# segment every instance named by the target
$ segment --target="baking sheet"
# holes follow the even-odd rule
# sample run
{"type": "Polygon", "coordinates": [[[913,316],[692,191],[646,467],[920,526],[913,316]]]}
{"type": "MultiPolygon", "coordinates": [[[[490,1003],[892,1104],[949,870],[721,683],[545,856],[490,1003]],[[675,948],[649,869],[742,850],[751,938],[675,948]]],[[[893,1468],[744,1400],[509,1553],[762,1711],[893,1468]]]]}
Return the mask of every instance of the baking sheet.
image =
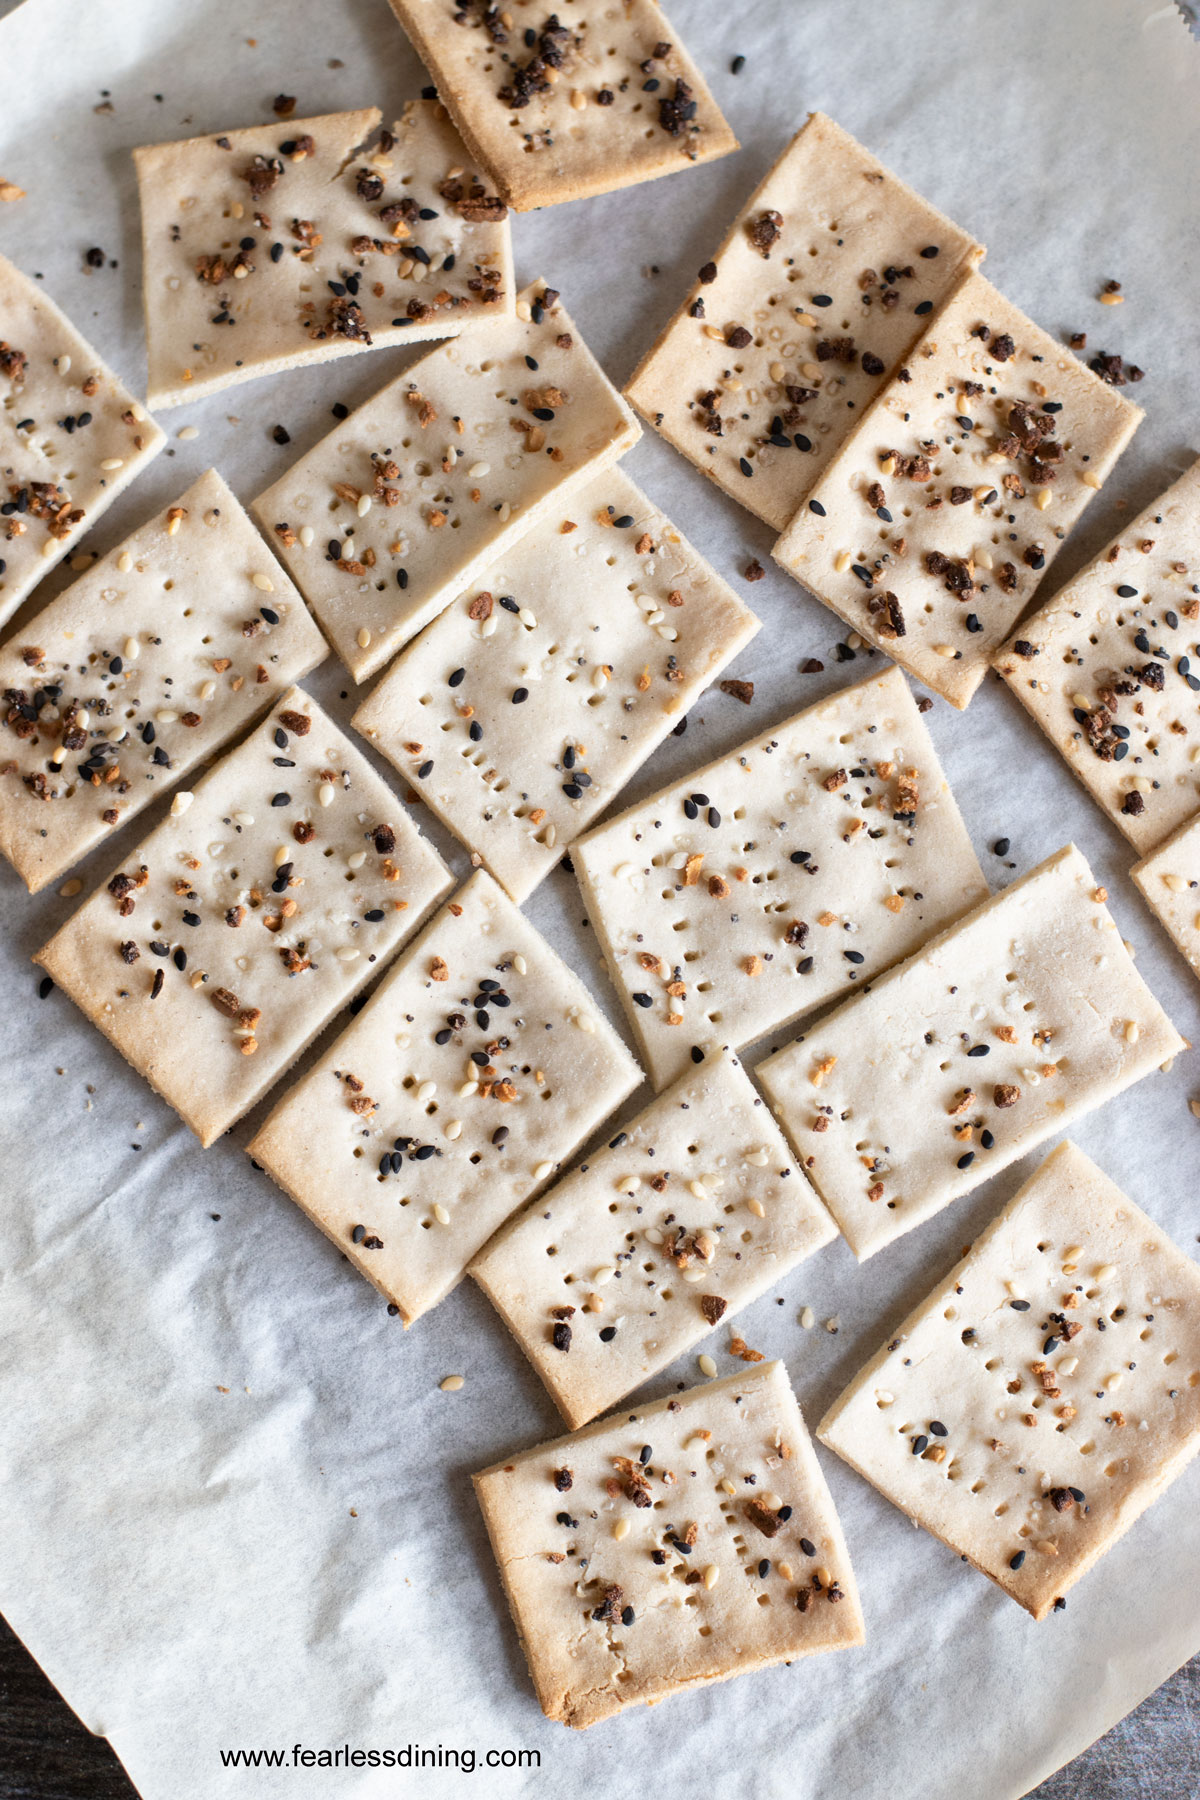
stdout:
{"type": "MultiPolygon", "coordinates": [[[[206,1154],[60,994],[39,1002],[28,956],[70,910],[52,891],[33,901],[1,870],[3,988],[14,1024],[0,1104],[4,1204],[0,1211],[0,1607],[87,1724],[108,1736],[146,1800],[461,1794],[475,1780],[449,1766],[413,1771],[223,1769],[222,1749],[537,1750],[540,1769],[479,1772],[489,1795],[750,1793],[807,1800],[1017,1796],[1084,1747],[1200,1646],[1200,1469],[1196,1465],[1041,1627],[822,1451],[864,1594],[865,1648],[752,1676],[574,1735],[545,1721],[535,1703],[466,1478],[470,1470],[561,1430],[549,1399],[470,1283],[406,1335],[376,1295],[244,1156],[255,1115],[206,1154]]],[[[1146,0],[890,0],[750,0],[740,8],[673,0],[672,20],[702,61],[744,147],[738,155],[648,186],[514,220],[519,276],[552,278],[612,376],[623,381],[743,198],[810,107],[823,107],[991,248],[984,272],[1053,333],[1076,329],[1143,366],[1147,422],[1052,574],[1056,584],[1177,473],[1200,443],[1195,297],[1200,290],[1200,58],[1175,7],[1146,0]],[[1106,310],[1095,299],[1107,278],[1123,281],[1127,304],[1106,310]]],[[[267,120],[277,91],[297,94],[299,115],[378,102],[390,118],[426,79],[382,0],[28,0],[0,25],[0,173],[29,197],[0,211],[0,249],[34,272],[126,379],[144,381],[132,145],[267,120]],[[82,252],[96,244],[120,265],[85,276],[82,252]]],[[[1012,875],[987,847],[1003,834],[1021,872],[1072,835],[1090,858],[1151,985],[1187,1037],[1200,1038],[1200,990],[1126,879],[1133,855],[994,681],[961,717],[938,701],[928,719],[992,884],[1012,875]]],[[[745,593],[766,627],[732,671],[758,684],[752,708],[715,694],[626,791],[630,801],[880,662],[836,663],[837,623],[769,565],[770,535],[649,433],[624,466],[728,576],[756,556],[772,572],[745,593]]],[[[1031,1157],[858,1269],[843,1241],[831,1245],[735,1322],[748,1343],[785,1359],[810,1421],[1036,1164],[1031,1157]]],[[[214,462],[247,501],[327,430],[333,401],[357,404],[410,360],[389,350],[243,387],[164,417],[172,445],[96,527],[103,548],[214,462]]],[[[1185,1247],[1197,1243],[1194,1055],[1082,1122],[1073,1135],[1185,1247]]],[[[581,968],[620,1029],[571,876],[556,872],[528,904],[529,916],[581,968]]],[[[345,723],[354,695],[333,664],[307,684],[345,723]]],[[[649,1386],[653,1396],[697,1375],[690,1356],[649,1386]]],[[[460,873],[467,859],[436,826],[430,833],[460,873]]],[[[83,871],[98,879],[118,858],[105,849],[83,871]]],[[[119,839],[124,853],[155,820],[152,812],[119,839]]]]}

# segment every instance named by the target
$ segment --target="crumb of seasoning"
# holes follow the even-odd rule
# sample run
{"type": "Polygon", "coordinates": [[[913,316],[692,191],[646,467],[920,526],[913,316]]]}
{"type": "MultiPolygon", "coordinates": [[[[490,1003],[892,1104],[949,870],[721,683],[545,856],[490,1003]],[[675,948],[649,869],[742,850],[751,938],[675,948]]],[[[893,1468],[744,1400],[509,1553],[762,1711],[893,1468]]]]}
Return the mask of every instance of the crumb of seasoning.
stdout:
{"type": "Polygon", "coordinates": [[[460,1375],[449,1375],[442,1380],[439,1385],[440,1391],[447,1392],[459,1391],[464,1385],[464,1377],[460,1375]]]}
{"type": "Polygon", "coordinates": [[[1121,289],[1121,283],[1110,279],[1104,283],[1099,297],[1100,303],[1110,306],[1121,305],[1125,299],[1121,289]]]}
{"type": "Polygon", "coordinates": [[[722,692],[748,705],[752,702],[755,690],[753,681],[734,679],[723,679],[719,684],[722,692]]]}
{"type": "Polygon", "coordinates": [[[1001,858],[1008,855],[1010,848],[1010,839],[1007,837],[1001,837],[996,840],[992,846],[992,851],[994,855],[1001,858]]]}
{"type": "Polygon", "coordinates": [[[279,93],[272,102],[272,109],[279,118],[288,118],[294,113],[297,102],[296,96],[279,93]]]}
{"type": "Polygon", "coordinates": [[[746,60],[745,55],[739,54],[732,59],[730,66],[730,72],[734,75],[740,74],[745,66],[746,60]]]}
{"type": "Polygon", "coordinates": [[[275,443],[281,446],[289,444],[291,441],[290,435],[286,429],[282,424],[278,424],[273,427],[271,435],[275,443]]]}
{"type": "Polygon", "coordinates": [[[1081,351],[1087,347],[1087,334],[1084,332],[1072,332],[1068,338],[1068,344],[1070,348],[1077,351],[1081,351]]]}
{"type": "Polygon", "coordinates": [[[106,260],[106,255],[102,247],[94,246],[85,250],[84,259],[85,267],[90,270],[103,268],[106,260]]]}
{"type": "Polygon", "coordinates": [[[1200,1119],[1200,1097],[1189,1100],[1189,1110],[1194,1118],[1200,1119]]]}
{"type": "Polygon", "coordinates": [[[764,578],[766,571],[758,560],[754,558],[747,565],[743,572],[745,581],[756,582],[764,578]]]}
{"type": "Polygon", "coordinates": [[[25,197],[25,191],[13,182],[0,178],[0,203],[14,203],[25,197]]]}
{"type": "Polygon", "coordinates": [[[809,658],[804,661],[800,667],[800,673],[805,674],[814,674],[824,672],[824,664],[819,659],[809,658]]]}

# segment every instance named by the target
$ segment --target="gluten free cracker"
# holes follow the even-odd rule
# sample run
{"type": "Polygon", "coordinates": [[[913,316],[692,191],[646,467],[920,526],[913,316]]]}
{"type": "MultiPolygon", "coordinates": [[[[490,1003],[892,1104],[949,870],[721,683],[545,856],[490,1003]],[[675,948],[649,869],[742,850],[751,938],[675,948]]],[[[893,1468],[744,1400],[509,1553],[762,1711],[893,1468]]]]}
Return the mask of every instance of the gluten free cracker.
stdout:
{"type": "Polygon", "coordinates": [[[10,617],[39,580],[65,556],[79,537],[164,446],[166,438],[148,414],[39,286],[0,256],[0,623],[10,617]]]}
{"type": "Polygon", "coordinates": [[[523,211],[632,185],[730,153],[739,146],[698,69],[655,0],[623,0],[619,7],[600,0],[556,0],[555,11],[510,10],[471,0],[390,0],[392,10],[437,83],[437,90],[468,145],[514,210],[523,211]]]}
{"type": "Polygon", "coordinates": [[[141,203],[150,405],[172,407],[258,376],[374,348],[451,335],[512,317],[514,285],[507,209],[480,176],[440,104],[416,100],[391,131],[376,137],[381,114],[374,108],[264,125],[134,150],[141,203]]]}
{"type": "Polygon", "coordinates": [[[257,1102],[334,1016],[408,938],[452,884],[449,873],[367,761],[308,696],[295,687],[279,698],[264,721],[194,787],[175,793],[169,816],[135,849],[34,958],[208,1146],[257,1102]]]}
{"type": "Polygon", "coordinates": [[[0,649],[0,722],[0,849],[35,893],[225,744],[328,654],[300,596],[219,474],[211,470],[93,565],[0,649]]]}
{"type": "Polygon", "coordinates": [[[965,707],[1080,514],[1103,485],[1143,414],[973,272],[965,276],[896,374],[887,382],[779,539],[772,553],[781,566],[864,637],[957,707],[965,707]]]}
{"type": "Polygon", "coordinates": [[[995,653],[994,666],[1105,813],[1143,856],[1200,807],[1200,463],[1199,459],[995,653]]]}
{"type": "Polygon", "coordinates": [[[924,331],[930,314],[985,251],[973,239],[889,171],[834,121],[815,111],[796,134],[737,216],[717,253],[701,269],[684,302],[639,364],[625,391],[642,416],[721,488],[776,530],[783,530],[861,414],[924,331]]]}
{"type": "Polygon", "coordinates": [[[578,1427],[613,1405],[747,1305],[838,1233],[792,1158],[766,1106],[735,1058],[725,1057],[692,1071],[530,1206],[486,1246],[469,1269],[542,1378],[570,1427],[578,1427]]]}
{"type": "Polygon", "coordinates": [[[1139,976],[1085,858],[1070,844],[975,910],[760,1066],[757,1075],[806,1171],[862,1261],[1187,1047],[1139,976]]]}
{"type": "MultiPolygon", "coordinates": [[[[1115,1543],[1200,1449],[1200,1269],[1074,1144],[1065,1141],[1045,1160],[963,1258],[852,1381],[818,1426],[818,1437],[918,1523],[991,1579],[1040,1620],[1115,1543]]],[[[1122,1583],[1141,1581],[1135,1562],[1110,1571],[1112,1605],[1118,1607],[1122,1583]]]]}
{"type": "Polygon", "coordinates": [[[611,467],[573,495],[569,518],[548,512],[405,650],[354,716],[354,725],[415,783],[422,797],[518,901],[523,901],[576,837],[600,814],[699,696],[759,629],[759,621],[662,513],[618,470],[611,467]]]}
{"type": "Polygon", "coordinates": [[[1195,973],[1200,977],[1200,817],[1199,813],[1173,833],[1147,857],[1130,870],[1131,878],[1141,891],[1144,898],[1195,973]]]}
{"type": "Polygon", "coordinates": [[[354,1021],[306,1076],[283,1097],[249,1147],[249,1152],[411,1324],[456,1286],[471,1259],[508,1215],[548,1181],[642,1078],[639,1070],[582,985],[485,871],[479,871],[448,901],[354,1021]]]}
{"type": "Polygon", "coordinates": [[[827,1002],[906,954],[988,892],[960,815],[904,676],[893,668],[829,697],[579,839],[572,855],[588,911],[655,1088],[660,1088],[723,1047],[738,1048],[827,1002]]]}
{"type": "Polygon", "coordinates": [[[372,674],[552,508],[556,511],[592,476],[622,455],[640,436],[636,420],[581,340],[555,291],[540,281],[523,291],[514,320],[482,337],[463,337],[432,350],[341,423],[253,503],[257,514],[340,656],[358,682],[372,674]]]}
{"type": "Polygon", "coordinates": [[[863,1622],[849,1557],[831,1497],[782,1364],[772,1361],[518,1454],[472,1478],[541,1708],[552,1719],[583,1729],[622,1710],[810,1654],[853,1647],[863,1641],[863,1622]]]}

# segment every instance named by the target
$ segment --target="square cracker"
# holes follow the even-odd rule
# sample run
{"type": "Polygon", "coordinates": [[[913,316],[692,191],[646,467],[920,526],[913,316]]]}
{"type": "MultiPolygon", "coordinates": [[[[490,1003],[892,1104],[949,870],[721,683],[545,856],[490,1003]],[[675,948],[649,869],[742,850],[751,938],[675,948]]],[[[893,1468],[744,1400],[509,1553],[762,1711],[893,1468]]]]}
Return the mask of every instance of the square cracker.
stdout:
{"type": "Polygon", "coordinates": [[[834,121],[816,111],[796,134],[735,219],[723,243],[635,371],[624,391],[644,418],[723,490],[778,531],[785,527],[859,416],[926,328],[929,314],[984,252],[981,246],[884,167],[834,121]]]}
{"type": "Polygon", "coordinates": [[[1130,870],[1131,877],[1158,918],[1196,974],[1200,977],[1200,817],[1200,813],[1183,825],[1153,852],[1130,870]]]}
{"type": "Polygon", "coordinates": [[[164,433],[38,285],[0,256],[0,624],[12,615],[24,598],[166,443],[164,433]]]}
{"type": "Polygon", "coordinates": [[[1143,856],[1200,807],[1200,497],[1200,459],[1042,608],[993,656],[994,667],[1105,812],[1143,856]]]}
{"type": "Polygon", "coordinates": [[[512,1211],[542,1187],[640,1081],[640,1071],[581,983],[486,873],[480,870],[458,891],[405,954],[361,1014],[305,1077],[278,1103],[248,1151],[411,1324],[455,1287],[475,1253],[512,1211]]]}
{"type": "Polygon", "coordinates": [[[365,759],[308,696],[294,687],[278,699],[267,718],[191,790],[176,792],[170,814],[34,957],[207,1146],[256,1103],[333,1017],[415,930],[452,884],[450,874],[365,759]]]}
{"type": "Polygon", "coordinates": [[[768,1109],[735,1058],[726,1056],[690,1072],[488,1243],[469,1270],[517,1339],[572,1429],[610,1408],[837,1235],[834,1223],[793,1161],[768,1109]]]}
{"type": "Polygon", "coordinates": [[[1200,1449],[1200,1269],[1073,1143],[1064,1142],[1045,1160],[963,1258],[840,1395],[818,1426],[818,1436],[910,1517],[987,1575],[1038,1620],[1103,1556],[1200,1449]]]}
{"type": "Polygon", "coordinates": [[[256,511],[343,661],[359,682],[371,675],[549,510],[638,441],[637,421],[578,336],[555,291],[540,282],[523,291],[515,319],[498,329],[452,341],[429,353],[342,422],[253,503],[256,511]]]}
{"type": "Polygon", "coordinates": [[[1072,526],[1108,475],[1143,414],[998,293],[980,274],[965,276],[898,373],[886,384],[777,542],[772,554],[782,566],[851,626],[958,708],[965,707],[1072,526]]]}
{"type": "Polygon", "coordinates": [[[863,1621],[849,1556],[829,1492],[782,1363],[772,1361],[518,1454],[472,1478],[542,1711],[553,1719],[581,1729],[619,1712],[786,1660],[863,1643],[863,1621]]]}
{"type": "Polygon", "coordinates": [[[474,590],[461,595],[399,658],[357,712],[352,723],[420,787],[422,797],[519,902],[525,899],[575,837],[597,818],[702,692],[760,629],[757,618],[670,522],[618,469],[609,468],[572,497],[570,519],[548,514],[479,577],[489,605],[484,619],[474,590]]]}
{"type": "Polygon", "coordinates": [[[514,286],[508,211],[480,182],[464,146],[437,102],[411,102],[391,135],[363,151],[381,119],[376,108],[271,124],[134,150],[141,202],[150,405],[171,407],[267,373],[418,339],[441,337],[513,316],[514,286]]]}
{"type": "Polygon", "coordinates": [[[1187,1047],[1138,974],[1083,855],[1070,844],[964,918],[758,1068],[759,1079],[803,1165],[861,1262],[1187,1047]]]}
{"type": "Polygon", "coordinates": [[[578,842],[572,855],[591,919],[655,1088],[661,1088],[720,1047],[741,1047],[836,997],[913,949],[988,892],[968,835],[904,676],[893,668],[828,698],[606,823],[578,842]]]}
{"type": "Polygon", "coordinates": [[[0,849],[35,893],[250,724],[273,700],[326,657],[327,648],[300,596],[219,474],[211,468],[178,498],[99,560],[0,650],[0,688],[7,696],[0,767],[0,849]]]}
{"type": "Polygon", "coordinates": [[[436,81],[440,95],[472,153],[490,173],[504,199],[518,212],[625,187],[728,154],[739,146],[700,73],[655,0],[560,0],[555,11],[513,21],[502,8],[461,4],[456,0],[390,0],[392,10],[436,81]]]}

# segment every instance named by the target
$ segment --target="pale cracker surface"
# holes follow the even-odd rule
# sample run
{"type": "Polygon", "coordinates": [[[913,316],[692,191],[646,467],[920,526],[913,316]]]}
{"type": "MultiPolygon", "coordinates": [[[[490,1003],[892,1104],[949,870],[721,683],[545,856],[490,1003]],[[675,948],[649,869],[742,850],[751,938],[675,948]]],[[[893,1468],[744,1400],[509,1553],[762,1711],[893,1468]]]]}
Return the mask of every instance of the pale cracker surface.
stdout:
{"type": "Polygon", "coordinates": [[[905,955],[988,893],[967,833],[905,678],[894,668],[837,693],[674,784],[579,840],[572,854],[586,904],[651,1079],[658,1089],[723,1046],[740,1047],[833,999],[905,955]]]}
{"type": "Polygon", "coordinates": [[[624,391],[644,418],[720,487],[777,531],[783,529],[878,391],[923,333],[932,309],[947,297],[964,269],[982,259],[983,248],[892,173],[834,121],[815,111],[740,210],[721,246],[693,283],[684,302],[640,362],[624,391]]]}
{"type": "Polygon", "coordinates": [[[569,514],[548,512],[399,656],[352,721],[417,786],[422,797],[518,902],[523,901],[576,837],[606,808],[691,705],[759,629],[759,621],[667,518],[617,469],[610,467],[571,497],[569,514]]]}
{"type": "Polygon", "coordinates": [[[523,1452],[474,1476],[474,1484],[539,1701],[549,1718],[583,1729],[631,1705],[648,1704],[775,1663],[862,1643],[863,1624],[853,1572],[831,1497],[782,1364],[772,1361],[523,1452]]]}
{"type": "Polygon", "coordinates": [[[254,509],[337,651],[358,682],[370,676],[542,516],[574,502],[574,490],[626,451],[640,435],[636,420],[582,341],[557,296],[540,281],[522,292],[516,318],[499,329],[451,341],[430,352],[348,417],[254,502],[254,509]]]}
{"type": "Polygon", "coordinates": [[[982,276],[971,272],[930,322],[928,331],[862,418],[778,541],[772,554],[783,567],[854,629],[959,708],[965,707],[988,669],[992,653],[1013,628],[1072,526],[1106,479],[1143,414],[996,291],[982,276]]]}
{"type": "Polygon", "coordinates": [[[688,1074],[497,1235],[469,1270],[513,1333],[573,1429],[606,1410],[752,1301],[838,1233],[792,1158],[765,1104],[735,1058],[724,1057],[688,1074]]]}
{"type": "Polygon", "coordinates": [[[480,870],[451,898],[398,963],[370,1002],[307,1075],[283,1097],[251,1144],[248,1151],[410,1323],[443,1298],[460,1280],[475,1253],[514,1209],[545,1184],[642,1079],[638,1068],[581,983],[488,875],[480,870]]]}
{"type": "MultiPolygon", "coordinates": [[[[817,1435],[914,1520],[984,1572],[1038,1620],[1102,1557],[1200,1449],[1200,1269],[1069,1140],[1058,1146],[945,1278],[852,1381],[821,1421],[817,1435]]],[[[1140,1579],[1135,1559],[1110,1569],[1112,1608],[1117,1615],[1123,1585],[1140,1579]]]]}
{"type": "Polygon", "coordinates": [[[41,289],[11,263],[0,256],[0,623],[10,617],[39,580],[65,556],[79,537],[164,446],[166,437],[140,404],[41,289]]]}
{"type": "Polygon", "coordinates": [[[643,182],[733,152],[739,146],[698,69],[655,0],[557,0],[554,9],[476,7],[453,0],[390,0],[392,10],[435,79],[439,94],[467,143],[513,209],[524,211],[643,182]]]}
{"type": "Polygon", "coordinates": [[[1143,856],[1200,807],[1200,463],[1199,459],[997,651],[992,662],[1016,696],[1107,815],[1143,856]]]}
{"type": "Polygon", "coordinates": [[[1196,974],[1200,976],[1200,814],[1184,824],[1153,852],[1130,870],[1131,878],[1196,974]]]}
{"type": "Polygon", "coordinates": [[[0,777],[0,848],[33,893],[46,885],[250,724],[263,710],[325,657],[328,648],[294,587],[217,471],[212,469],[99,560],[0,649],[0,690],[23,697],[6,706],[0,777]]]}
{"type": "Polygon", "coordinates": [[[1083,855],[1069,844],[758,1067],[757,1075],[804,1168],[862,1261],[1187,1047],[1137,972],[1083,855]]]}
{"type": "Polygon", "coordinates": [[[279,698],[264,721],[190,790],[177,791],[170,814],[34,957],[207,1146],[255,1104],[335,1015],[412,933],[452,884],[447,870],[366,760],[308,696],[295,687],[279,698]]]}
{"type": "Polygon", "coordinates": [[[507,209],[480,179],[462,141],[436,101],[409,102],[387,149],[377,136],[380,114],[375,108],[274,123],[134,150],[141,205],[150,405],[171,407],[256,377],[369,349],[452,335],[512,319],[515,289],[507,209]]]}

